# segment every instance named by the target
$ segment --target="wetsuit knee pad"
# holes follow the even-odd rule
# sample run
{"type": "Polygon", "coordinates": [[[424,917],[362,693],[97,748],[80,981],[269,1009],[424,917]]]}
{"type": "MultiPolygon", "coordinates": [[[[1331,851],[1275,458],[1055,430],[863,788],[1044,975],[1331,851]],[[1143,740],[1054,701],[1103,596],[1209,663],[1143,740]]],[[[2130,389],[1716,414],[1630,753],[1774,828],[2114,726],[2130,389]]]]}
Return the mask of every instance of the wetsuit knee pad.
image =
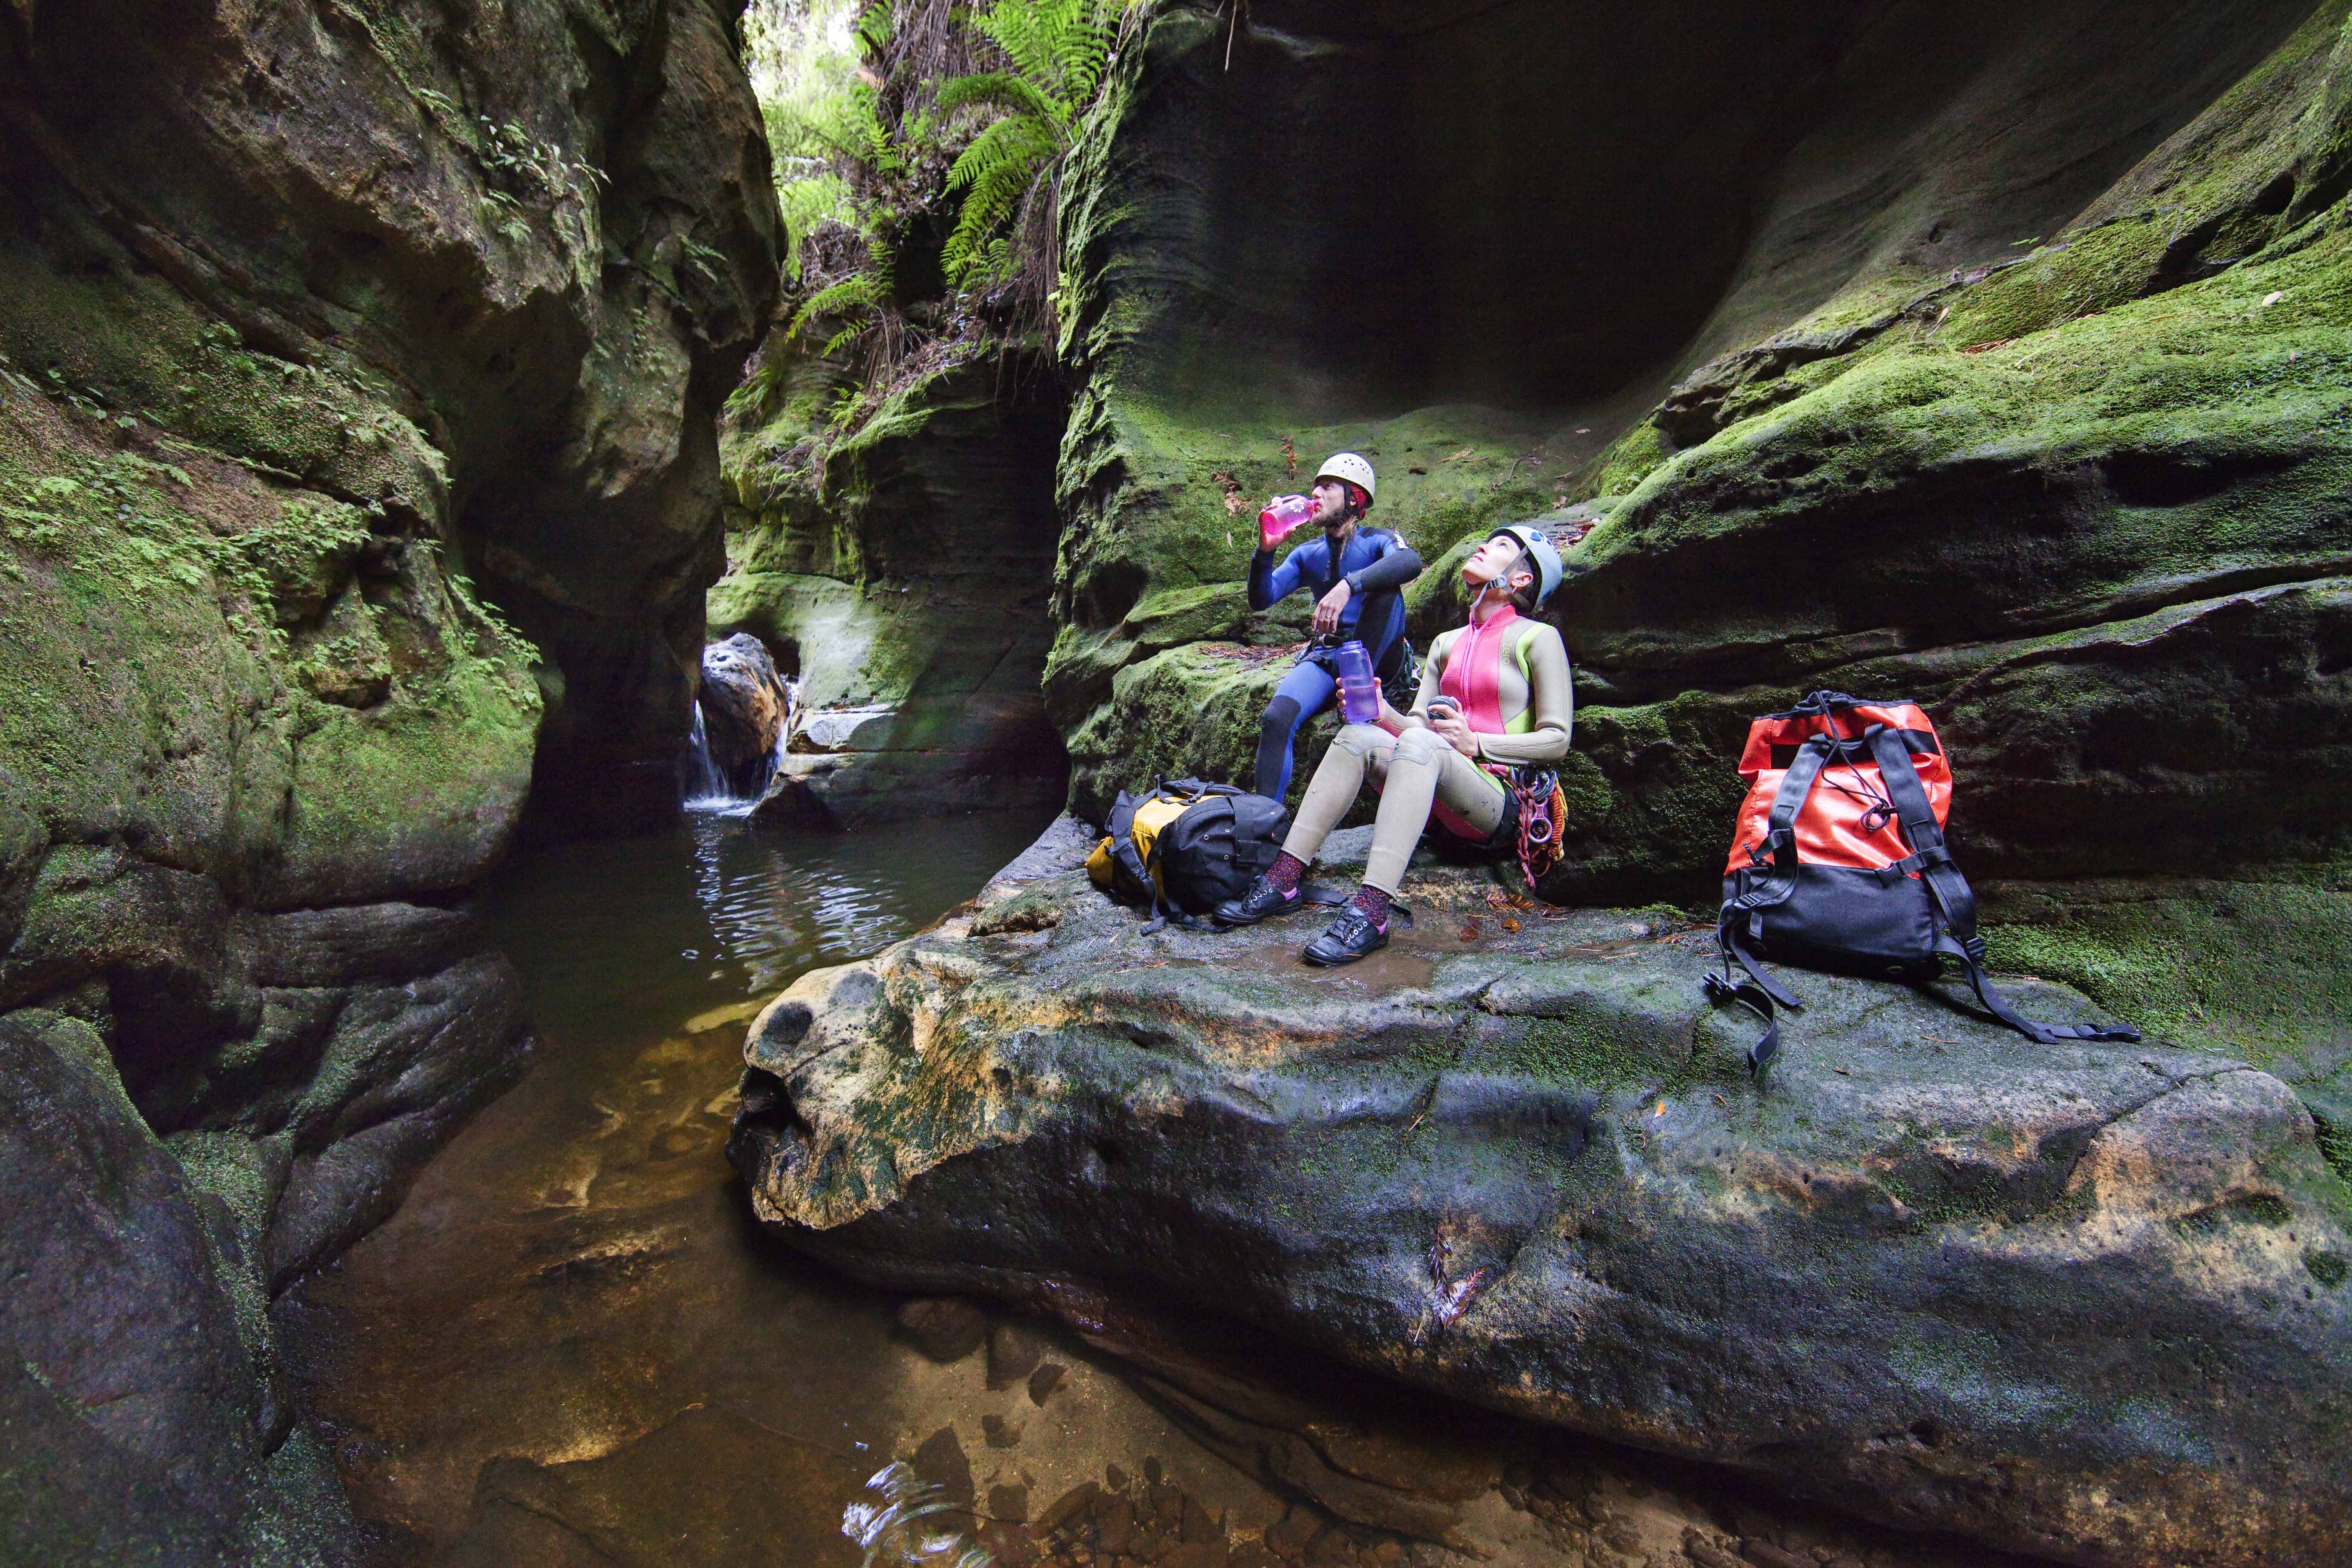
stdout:
{"type": "Polygon", "coordinates": [[[1398,762],[1426,765],[1433,763],[1449,745],[1441,736],[1427,729],[1409,728],[1399,737],[1396,756],[1398,762]]]}
{"type": "Polygon", "coordinates": [[[1289,782],[1292,742],[1301,718],[1301,704],[1293,697],[1277,694],[1269,703],[1264,714],[1254,767],[1255,793],[1278,799],[1286,793],[1289,782]]]}
{"type": "Polygon", "coordinates": [[[1387,732],[1376,726],[1366,724],[1344,725],[1334,737],[1333,744],[1360,757],[1369,756],[1387,732]]]}

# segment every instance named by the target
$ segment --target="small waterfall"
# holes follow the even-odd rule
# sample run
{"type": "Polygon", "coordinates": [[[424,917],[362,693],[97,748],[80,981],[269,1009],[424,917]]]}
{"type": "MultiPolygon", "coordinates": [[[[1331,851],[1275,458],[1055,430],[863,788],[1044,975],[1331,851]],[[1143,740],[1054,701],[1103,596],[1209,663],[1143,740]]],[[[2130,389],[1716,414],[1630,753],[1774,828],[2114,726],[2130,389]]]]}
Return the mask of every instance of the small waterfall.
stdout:
{"type": "Polygon", "coordinates": [[[993,1559],[952,1521],[971,1520],[971,1509],[950,1500],[939,1486],[926,1485],[905,1462],[893,1462],[874,1475],[866,1486],[873,1500],[852,1501],[845,1510],[842,1532],[864,1550],[863,1568],[992,1568],[993,1559]]]}
{"type": "Polygon", "coordinates": [[[683,806],[688,811],[737,816],[746,814],[761,799],[770,782],[781,767],[799,718],[799,680],[784,680],[785,713],[774,749],[753,768],[753,776],[742,782],[749,787],[740,790],[713,759],[708,746],[704,715],[699,700],[693,702],[688,756],[683,782],[683,806]]]}
{"type": "Polygon", "coordinates": [[[759,798],[756,795],[746,800],[735,797],[725,776],[709,752],[702,708],[698,700],[691,705],[690,751],[686,771],[684,806],[689,811],[723,812],[748,808],[759,798]]]}

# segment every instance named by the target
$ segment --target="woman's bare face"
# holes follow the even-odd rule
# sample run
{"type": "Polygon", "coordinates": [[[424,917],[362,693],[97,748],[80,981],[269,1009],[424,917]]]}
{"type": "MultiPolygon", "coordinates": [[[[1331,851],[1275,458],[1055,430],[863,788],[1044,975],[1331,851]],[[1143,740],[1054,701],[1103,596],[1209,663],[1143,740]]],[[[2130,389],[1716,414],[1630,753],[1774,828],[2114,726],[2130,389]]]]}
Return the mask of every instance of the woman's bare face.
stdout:
{"type": "Polygon", "coordinates": [[[1522,550],[1517,542],[1507,535],[1496,535],[1489,538],[1465,561],[1462,568],[1463,582],[1472,589],[1480,589],[1492,583],[1519,559],[1522,550]]]}

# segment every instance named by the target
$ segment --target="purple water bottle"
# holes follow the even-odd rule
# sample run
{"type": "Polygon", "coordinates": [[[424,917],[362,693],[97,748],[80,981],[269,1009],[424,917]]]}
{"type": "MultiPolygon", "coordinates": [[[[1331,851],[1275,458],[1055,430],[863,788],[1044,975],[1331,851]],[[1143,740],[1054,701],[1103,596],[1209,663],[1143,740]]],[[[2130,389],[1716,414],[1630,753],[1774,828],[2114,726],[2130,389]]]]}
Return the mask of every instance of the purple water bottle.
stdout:
{"type": "Polygon", "coordinates": [[[1380,713],[1381,693],[1368,653],[1360,640],[1342,642],[1337,651],[1343,721],[1353,725],[1376,722],[1380,713]]]}

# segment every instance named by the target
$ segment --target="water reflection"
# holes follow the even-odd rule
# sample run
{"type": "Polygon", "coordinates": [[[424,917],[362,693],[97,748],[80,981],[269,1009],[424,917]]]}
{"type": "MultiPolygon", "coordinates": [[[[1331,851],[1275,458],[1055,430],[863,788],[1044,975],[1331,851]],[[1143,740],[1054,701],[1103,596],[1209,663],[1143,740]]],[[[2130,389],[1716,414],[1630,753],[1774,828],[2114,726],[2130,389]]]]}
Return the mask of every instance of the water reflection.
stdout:
{"type": "Polygon", "coordinates": [[[1661,1464],[1442,1414],[1426,1395],[1394,1392],[1402,1417],[1341,1396],[1265,1395],[1243,1382],[1223,1415],[1169,1384],[1139,1380],[1067,1335],[954,1302],[903,1303],[860,1289],[763,1238],[723,1157],[746,1022],[761,1001],[808,967],[871,951],[969,896],[1044,825],[1030,817],[957,817],[837,837],[760,833],[735,818],[699,817],[658,838],[565,847],[519,867],[488,894],[489,914],[528,982],[546,1042],[530,1076],[471,1123],[425,1172],[394,1218],[273,1307],[289,1374],[386,1568],[884,1568],[972,1566],[982,1552],[1001,1568],[1456,1568],[1473,1559],[1326,1514],[1262,1479],[1268,1455],[1340,1454],[1370,1479],[1413,1474],[1459,1504],[1465,1545],[1490,1568],[1623,1568],[1636,1563],[1794,1562],[1841,1568],[1946,1568],[1990,1560],[1885,1548],[1840,1525],[1801,1526],[1703,1484],[1662,1484],[1661,1464]],[[1253,1453],[1248,1471],[1218,1456],[1253,1453]]]}
{"type": "Polygon", "coordinates": [[[634,839],[563,845],[516,867],[486,891],[485,907],[498,943],[515,959],[530,988],[534,1015],[557,1048],[568,1052],[657,1037],[697,1014],[750,997],[772,994],[811,967],[861,955],[900,937],[971,893],[1043,827],[1038,813],[982,813],[887,826],[846,835],[763,828],[732,815],[695,813],[668,833],[634,839]]]}

